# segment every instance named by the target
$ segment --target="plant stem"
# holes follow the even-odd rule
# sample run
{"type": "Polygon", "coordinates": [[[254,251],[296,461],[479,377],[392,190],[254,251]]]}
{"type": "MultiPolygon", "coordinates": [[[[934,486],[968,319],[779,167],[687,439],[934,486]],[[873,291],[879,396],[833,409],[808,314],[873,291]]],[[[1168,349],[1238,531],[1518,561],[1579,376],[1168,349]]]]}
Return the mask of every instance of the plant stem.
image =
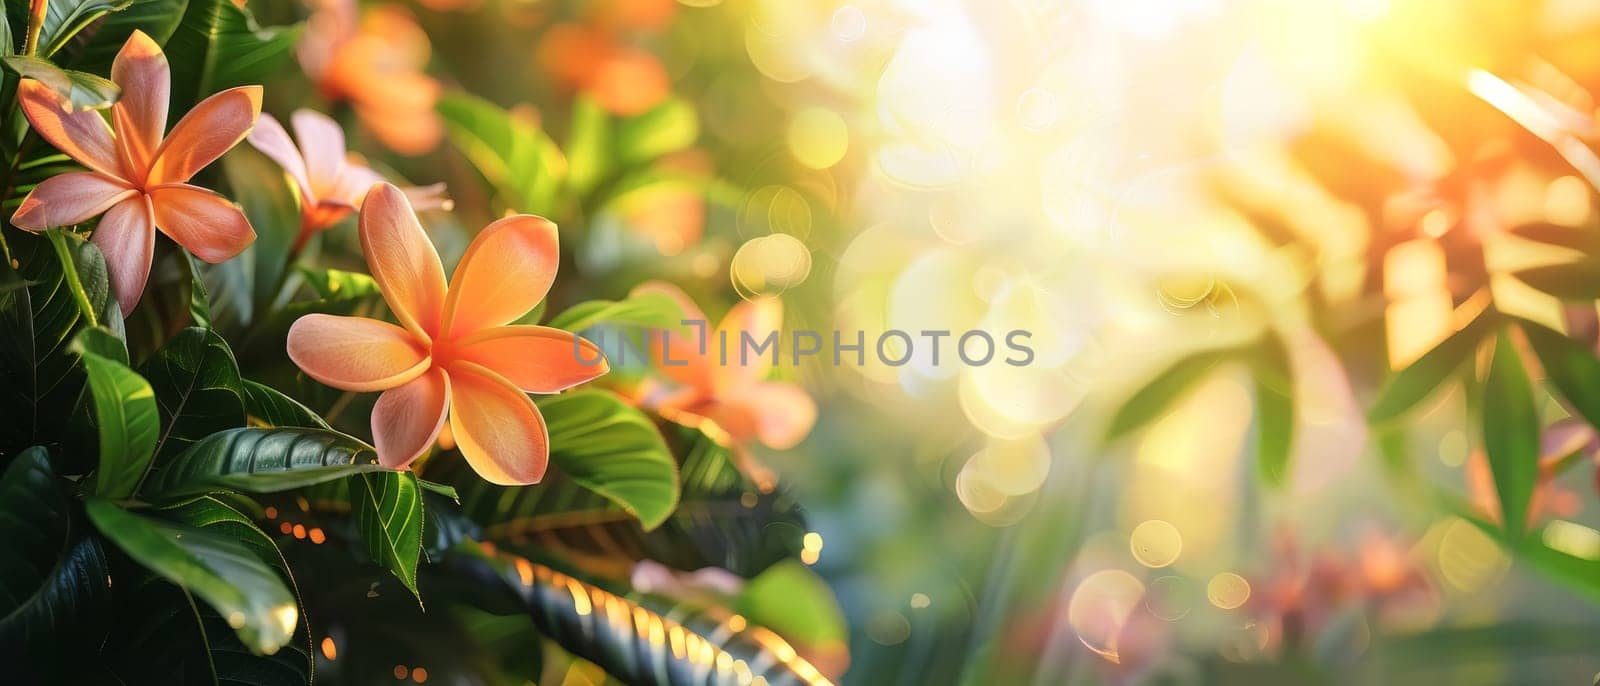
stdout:
{"type": "Polygon", "coordinates": [[[23,55],[32,57],[37,53],[39,39],[48,11],[49,0],[32,0],[30,7],[29,23],[23,50],[23,55]]]}

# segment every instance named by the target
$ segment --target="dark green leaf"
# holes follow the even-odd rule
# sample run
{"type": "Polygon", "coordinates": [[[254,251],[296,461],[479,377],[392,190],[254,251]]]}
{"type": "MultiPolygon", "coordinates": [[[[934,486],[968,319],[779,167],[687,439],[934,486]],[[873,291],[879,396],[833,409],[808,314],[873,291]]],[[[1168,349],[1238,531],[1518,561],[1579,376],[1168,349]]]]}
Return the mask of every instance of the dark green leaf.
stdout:
{"type": "MultiPolygon", "coordinates": [[[[93,343],[77,346],[87,372],[99,439],[99,465],[95,475],[95,494],[114,499],[123,499],[133,494],[147,471],[158,444],[161,426],[156,399],[149,383],[120,361],[90,352],[88,348],[106,346],[93,343]]],[[[96,328],[84,332],[91,339],[96,339],[96,328]]]]}
{"type": "Polygon", "coordinates": [[[1116,412],[1106,433],[1106,440],[1111,441],[1125,436],[1162,416],[1191,387],[1210,373],[1220,364],[1239,355],[1238,349],[1229,348],[1195,353],[1180,359],[1158,374],[1148,383],[1138,390],[1116,412]]]}
{"type": "Polygon", "coordinates": [[[1522,320],[1520,324],[1548,377],[1568,402],[1591,426],[1600,427],[1600,362],[1588,349],[1563,335],[1534,322],[1522,320]]]}
{"type": "Polygon", "coordinates": [[[207,602],[236,630],[241,640],[256,654],[271,654],[286,645],[294,633],[299,619],[298,605],[281,578],[249,546],[232,537],[201,528],[172,523],[128,512],[105,500],[92,499],[85,504],[90,518],[104,535],[142,565],[207,602]]]}
{"type": "Polygon", "coordinates": [[[417,589],[417,567],[421,550],[422,529],[424,520],[422,494],[415,473],[387,471],[355,475],[352,479],[350,498],[356,524],[371,558],[394,574],[411,593],[421,599],[417,589]]]}
{"type": "Polygon", "coordinates": [[[179,23],[164,47],[172,71],[171,112],[174,121],[204,97],[231,87],[260,83],[288,59],[300,31],[299,26],[260,28],[251,13],[228,0],[190,0],[179,23]]]}
{"type": "MultiPolygon", "coordinates": [[[[60,492],[45,449],[34,446],[15,456],[0,477],[0,645],[39,655],[69,649],[109,597],[106,556],[94,537],[84,535],[68,501],[60,492]]],[[[26,679],[15,672],[16,665],[8,665],[8,674],[26,679]]]]}
{"type": "Polygon", "coordinates": [[[1486,311],[1460,330],[1455,332],[1408,366],[1392,375],[1383,386],[1368,413],[1369,422],[1376,423],[1392,421],[1410,410],[1444,384],[1465,363],[1471,359],[1474,352],[1499,318],[1491,311],[1486,311]]]}
{"type": "Polygon", "coordinates": [[[147,495],[165,498],[224,489],[233,489],[256,493],[286,490],[383,469],[378,463],[374,449],[353,438],[330,430],[294,428],[239,428],[216,433],[200,441],[153,472],[144,490],[147,495]]]}
{"type": "Polygon", "coordinates": [[[1515,272],[1514,276],[1535,289],[1564,300],[1579,301],[1592,301],[1600,298],[1600,259],[1591,259],[1573,262],[1537,267],[1515,272]]]}
{"type": "Polygon", "coordinates": [[[568,651],[598,665],[623,683],[664,685],[748,683],[753,676],[771,683],[822,683],[827,679],[774,632],[752,624],[732,625],[732,612],[712,607],[691,613],[675,612],[668,616],[543,565],[508,555],[488,557],[467,548],[451,557],[452,566],[488,590],[497,581],[525,608],[537,629],[568,651]]]}
{"type": "Polygon", "coordinates": [[[292,252],[301,228],[301,216],[297,197],[285,172],[274,162],[249,146],[239,146],[223,158],[223,170],[236,199],[257,233],[257,238],[246,254],[236,259],[247,274],[250,288],[245,295],[253,301],[247,306],[251,312],[266,310],[277,299],[290,265],[292,252]]]}
{"type": "Polygon", "coordinates": [[[163,429],[157,455],[162,462],[186,449],[197,441],[220,431],[241,426],[245,423],[241,380],[231,351],[219,335],[208,329],[191,327],[182,331],[140,369],[149,381],[160,404],[163,429]]]}
{"type": "Polygon", "coordinates": [[[1509,336],[1503,330],[1498,336],[1483,399],[1483,440],[1500,505],[1502,520],[1509,535],[1521,536],[1525,530],[1528,508],[1539,474],[1540,426],[1529,380],[1509,336]]]}
{"type": "MultiPolygon", "coordinates": [[[[121,9],[128,6],[132,0],[50,0],[47,10],[46,19],[40,32],[36,54],[40,58],[50,58],[85,27],[108,12],[121,9]]],[[[29,3],[18,0],[7,5],[6,13],[14,27],[27,27],[28,21],[29,3]]]]}
{"type": "Polygon", "coordinates": [[[314,412],[297,401],[270,387],[250,380],[244,380],[245,404],[248,415],[256,423],[263,424],[269,427],[294,427],[318,429],[330,429],[326,422],[314,412]]]}
{"type": "Polygon", "coordinates": [[[108,79],[92,74],[60,68],[41,58],[22,56],[4,57],[5,65],[22,77],[37,80],[53,90],[74,110],[88,110],[108,107],[120,97],[120,89],[108,79]]]}
{"type": "Polygon", "coordinates": [[[669,295],[662,293],[644,293],[619,301],[598,300],[579,303],[553,317],[547,325],[576,333],[597,325],[616,325],[665,330],[680,328],[684,316],[677,302],[669,295]]]}
{"type": "Polygon", "coordinates": [[[141,30],[159,44],[164,44],[176,28],[188,4],[188,0],[135,0],[125,8],[103,17],[80,47],[76,41],[56,56],[61,63],[83,71],[108,75],[114,57],[122,48],[134,30],[141,30]]]}

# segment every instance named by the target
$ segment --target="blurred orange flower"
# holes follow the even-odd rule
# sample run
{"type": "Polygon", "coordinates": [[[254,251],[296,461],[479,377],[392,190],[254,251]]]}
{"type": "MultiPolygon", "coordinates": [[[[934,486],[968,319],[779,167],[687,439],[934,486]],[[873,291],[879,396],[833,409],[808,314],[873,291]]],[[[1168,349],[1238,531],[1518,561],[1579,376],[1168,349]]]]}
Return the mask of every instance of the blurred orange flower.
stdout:
{"type": "MultiPolygon", "coordinates": [[[[696,340],[675,331],[651,336],[650,345],[656,368],[679,387],[646,400],[646,404],[656,409],[665,419],[689,426],[714,425],[760,487],[767,490],[773,483],[771,476],[754,464],[745,448],[755,440],[777,451],[792,448],[807,436],[818,415],[814,400],[797,384],[765,380],[774,366],[770,356],[758,354],[740,355],[742,336],[747,333],[759,342],[782,328],[782,304],[777,298],[765,297],[737,303],[713,331],[707,327],[705,340],[696,340]],[[727,340],[726,360],[719,342],[727,340]]],[[[637,287],[633,293],[664,293],[676,299],[686,320],[706,321],[698,306],[676,286],[663,282],[650,282],[637,287]]]]}
{"type": "Polygon", "coordinates": [[[76,110],[49,87],[31,78],[19,83],[20,107],[39,136],[91,171],[60,174],[42,182],[27,195],[12,218],[13,225],[32,231],[80,223],[104,214],[90,239],[106,256],[112,289],[125,314],[139,302],[149,272],[157,229],[203,260],[214,263],[234,257],[254,241],[256,234],[239,208],[215,193],[185,182],[244,138],[260,115],[261,86],[243,86],[222,91],[197,104],[164,138],[169,105],[170,69],[161,48],[142,31],[134,31],[113,61],[112,79],[122,90],[122,98],[111,107],[112,126],[95,110],[76,110]]]}
{"type": "Polygon", "coordinates": [[[404,155],[424,154],[437,146],[443,135],[443,122],[435,110],[441,88],[437,81],[423,72],[432,52],[427,36],[406,9],[391,5],[375,6],[358,19],[358,8],[354,0],[313,0],[313,12],[297,50],[299,62],[326,98],[349,101],[362,122],[384,145],[404,155]]]}
{"type": "Polygon", "coordinates": [[[486,481],[503,485],[525,485],[540,482],[548,463],[548,436],[543,417],[526,393],[556,393],[603,375],[609,369],[598,347],[564,330],[538,326],[509,324],[541,302],[555,279],[559,255],[555,224],[537,216],[515,215],[491,223],[469,245],[447,287],[442,265],[402,191],[387,183],[372,188],[359,213],[359,236],[374,279],[401,326],[367,318],[312,314],[298,319],[288,333],[287,354],[306,374],[325,384],[352,392],[383,391],[372,412],[371,427],[380,462],[391,468],[405,468],[433,444],[448,417],[454,441],[465,459],[486,481]]]}
{"type": "Polygon", "coordinates": [[[565,88],[587,94],[608,111],[619,116],[633,116],[649,110],[664,101],[670,94],[670,78],[657,56],[646,51],[623,44],[616,33],[603,27],[574,23],[552,25],[545,33],[537,50],[537,59],[543,70],[565,88]]]}
{"type": "MultiPolygon", "coordinates": [[[[299,148],[275,118],[264,113],[247,140],[256,148],[280,165],[294,181],[300,197],[302,219],[297,247],[314,233],[335,225],[359,205],[373,185],[384,181],[383,177],[346,152],[343,132],[334,120],[313,110],[301,109],[290,115],[299,148]]],[[[403,190],[416,210],[449,209],[443,183],[422,187],[411,187],[403,190]]]]}

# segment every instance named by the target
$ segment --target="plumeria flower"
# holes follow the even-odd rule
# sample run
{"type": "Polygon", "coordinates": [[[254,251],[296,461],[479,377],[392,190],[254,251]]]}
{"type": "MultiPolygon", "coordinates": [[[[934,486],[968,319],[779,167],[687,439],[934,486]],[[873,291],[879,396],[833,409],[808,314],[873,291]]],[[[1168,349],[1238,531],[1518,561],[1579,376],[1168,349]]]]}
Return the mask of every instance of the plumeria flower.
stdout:
{"type": "Polygon", "coordinates": [[[435,148],[443,136],[443,122],[435,109],[441,90],[439,82],[423,72],[432,50],[426,35],[405,8],[391,5],[376,6],[361,16],[356,0],[313,0],[314,10],[296,50],[300,64],[326,98],[350,102],[362,122],[384,145],[404,155],[419,155],[435,148]]]}
{"type": "Polygon", "coordinates": [[[456,445],[469,464],[487,481],[503,485],[527,485],[541,480],[549,460],[546,423],[527,393],[556,393],[600,376],[609,370],[598,347],[566,331],[538,326],[509,324],[535,307],[549,290],[558,267],[556,225],[538,216],[516,215],[493,222],[476,236],[462,257],[447,288],[442,265],[403,192],[391,184],[379,184],[366,196],[359,214],[359,236],[372,275],[400,326],[368,318],[311,314],[297,320],[288,334],[288,356],[309,376],[329,386],[353,392],[383,391],[372,412],[371,428],[380,463],[391,468],[404,468],[432,446],[448,418],[456,445]]]}
{"type": "MultiPolygon", "coordinates": [[[[300,195],[301,225],[296,245],[300,245],[314,233],[332,227],[360,206],[362,200],[373,185],[384,181],[383,177],[345,151],[345,138],[342,130],[332,118],[312,110],[300,109],[289,117],[299,146],[292,140],[279,122],[269,114],[263,114],[248,138],[250,144],[279,164],[292,179],[300,195]]],[[[406,188],[404,192],[416,210],[449,209],[442,183],[429,186],[406,188]]]]}
{"type": "Polygon", "coordinates": [[[537,51],[537,60],[548,75],[567,89],[587,94],[608,111],[619,116],[632,116],[644,113],[670,97],[671,81],[666,68],[657,57],[649,52],[624,44],[615,33],[605,27],[576,23],[565,23],[553,26],[545,32],[537,51]]]}
{"type": "MultiPolygon", "coordinates": [[[[776,298],[765,297],[737,303],[713,331],[706,326],[704,342],[694,329],[651,336],[651,348],[657,369],[678,386],[675,390],[647,398],[645,402],[670,421],[704,429],[708,423],[717,429],[709,434],[723,439],[762,490],[771,490],[771,475],[754,464],[746,449],[754,441],[776,450],[792,448],[805,438],[815,422],[818,410],[812,398],[795,383],[765,380],[773,366],[771,354],[739,354],[744,333],[759,342],[781,328],[782,304],[776,298]],[[723,355],[724,339],[727,353],[723,355]]],[[[635,288],[635,293],[663,292],[677,300],[685,320],[705,322],[705,316],[692,300],[676,286],[662,282],[650,282],[635,288]]]]}
{"type": "Polygon", "coordinates": [[[185,182],[248,135],[259,114],[262,92],[260,85],[227,89],[202,101],[163,136],[169,108],[170,70],[161,48],[145,33],[135,30],[113,61],[111,79],[121,88],[121,99],[111,107],[111,125],[96,110],[75,110],[50,87],[28,78],[18,85],[21,110],[41,137],[90,171],[57,175],[38,185],[23,201],[12,218],[13,225],[32,231],[77,224],[104,214],[91,238],[107,258],[112,288],[125,314],[137,304],[148,276],[157,229],[203,260],[214,263],[236,256],[254,240],[256,234],[241,211],[216,193],[185,182]]]}

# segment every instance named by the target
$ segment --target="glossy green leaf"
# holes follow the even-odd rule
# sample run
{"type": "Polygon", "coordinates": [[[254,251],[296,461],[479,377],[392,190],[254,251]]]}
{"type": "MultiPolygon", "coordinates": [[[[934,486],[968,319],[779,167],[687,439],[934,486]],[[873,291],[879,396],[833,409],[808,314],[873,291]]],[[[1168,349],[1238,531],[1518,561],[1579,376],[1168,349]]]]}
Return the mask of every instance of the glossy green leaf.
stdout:
{"type": "Polygon", "coordinates": [[[107,559],[95,538],[85,535],[69,501],[58,488],[47,451],[35,446],[15,455],[0,476],[0,645],[40,653],[69,649],[80,628],[91,625],[110,595],[107,583],[107,559]]]}
{"type": "Polygon", "coordinates": [[[841,648],[848,639],[848,625],[832,590],[825,581],[808,566],[797,560],[786,560],[773,566],[748,582],[733,602],[733,608],[751,622],[771,629],[787,639],[809,645],[835,644],[841,648]]]}
{"type": "Polygon", "coordinates": [[[566,183],[568,171],[566,158],[555,144],[543,131],[488,101],[461,93],[450,93],[440,100],[438,109],[445,121],[447,134],[454,145],[497,190],[503,203],[519,211],[547,214],[553,213],[557,191],[566,183]]]}
{"type": "Polygon", "coordinates": [[[1575,411],[1593,426],[1600,427],[1600,362],[1590,350],[1561,334],[1534,322],[1522,320],[1519,324],[1536,354],[1548,377],[1575,411]]]}
{"type": "Polygon", "coordinates": [[[120,89],[106,78],[93,74],[61,68],[43,59],[18,55],[3,58],[4,64],[21,77],[34,79],[52,89],[75,110],[98,109],[108,107],[120,97],[120,89]]]}
{"type": "Polygon", "coordinates": [[[664,330],[680,328],[684,315],[677,302],[669,295],[662,293],[646,293],[633,296],[621,301],[597,300],[579,303],[556,315],[548,322],[548,326],[575,332],[580,332],[597,325],[614,325],[664,330]]]}
{"type": "MultiPolygon", "coordinates": [[[[104,259],[96,248],[75,235],[63,234],[61,238],[70,249],[64,259],[47,237],[17,232],[7,236],[15,260],[21,265],[13,276],[27,287],[0,292],[0,387],[7,390],[0,394],[0,452],[17,451],[32,445],[61,443],[68,438],[69,418],[74,417],[84,373],[77,357],[67,349],[79,329],[93,325],[85,314],[67,274],[73,271],[82,295],[90,300],[91,310],[116,309],[115,301],[108,297],[109,287],[95,287],[107,283],[104,259]]],[[[67,455],[75,474],[92,467],[75,452],[67,455]]],[[[106,318],[106,323],[120,325],[120,315],[106,318]]],[[[11,267],[0,261],[0,271],[11,267]]]]}
{"type": "Polygon", "coordinates": [[[163,462],[202,439],[220,431],[241,426],[245,421],[241,379],[231,351],[219,335],[208,329],[193,327],[184,330],[141,367],[142,374],[150,383],[160,404],[163,429],[157,455],[163,462]]]}
{"type": "Polygon", "coordinates": [[[732,612],[717,608],[664,614],[546,566],[509,555],[485,556],[468,548],[451,556],[454,567],[486,589],[498,581],[525,609],[539,631],[571,653],[597,664],[623,683],[671,686],[694,684],[739,684],[758,678],[770,683],[823,683],[827,679],[776,633],[753,624],[732,625],[732,612]]]}
{"type": "Polygon", "coordinates": [[[1577,301],[1592,301],[1600,298],[1600,258],[1531,268],[1516,272],[1514,276],[1535,289],[1564,300],[1577,301]]]}
{"type": "Polygon", "coordinates": [[[386,471],[356,475],[351,481],[350,498],[355,521],[370,557],[395,575],[410,592],[421,600],[417,587],[417,567],[421,551],[422,533],[424,518],[422,493],[415,473],[386,471]]]}
{"type": "Polygon", "coordinates": [[[231,488],[254,493],[273,492],[311,485],[362,473],[382,470],[373,448],[349,436],[330,430],[294,428],[239,428],[212,434],[157,468],[147,482],[144,492],[148,496],[166,498],[231,488]]]}
{"type": "Polygon", "coordinates": [[[1455,332],[1409,365],[1389,377],[1368,412],[1368,420],[1374,424],[1391,421],[1406,413],[1442,386],[1466,363],[1471,359],[1478,346],[1492,330],[1492,325],[1500,319],[1491,311],[1486,311],[1460,330],[1455,332]]]}
{"type": "MultiPolygon", "coordinates": [[[[114,499],[125,498],[133,494],[149,468],[160,438],[161,420],[155,396],[150,384],[121,361],[99,355],[89,350],[94,344],[76,346],[85,366],[92,397],[99,442],[99,465],[95,474],[95,494],[114,499]]],[[[95,338],[92,329],[84,333],[95,338]]]]}
{"type": "Polygon", "coordinates": [[[190,0],[179,22],[164,47],[172,72],[171,113],[174,121],[206,96],[231,87],[260,83],[288,60],[300,32],[300,26],[261,28],[247,9],[238,6],[229,0],[190,0]]]}
{"type": "Polygon", "coordinates": [[[1530,382],[1509,336],[1503,330],[1498,336],[1484,394],[1482,424],[1483,438],[1505,528],[1510,535],[1519,536],[1525,531],[1529,504],[1539,473],[1540,425],[1530,382]]]}
{"type": "Polygon", "coordinates": [[[75,41],[55,56],[59,63],[87,72],[109,75],[114,56],[118,53],[134,30],[141,30],[159,44],[164,44],[176,28],[190,0],[134,0],[125,8],[100,18],[91,34],[75,41]]]}
{"type": "Polygon", "coordinates": [[[100,532],[140,564],[207,602],[234,628],[245,645],[257,654],[271,654],[284,646],[293,635],[299,620],[298,604],[278,574],[249,547],[234,538],[205,529],[173,523],[125,511],[108,501],[94,498],[86,503],[88,514],[100,532]]]}
{"type": "Polygon", "coordinates": [[[1157,419],[1170,409],[1186,391],[1215,370],[1218,365],[1239,355],[1238,349],[1229,348],[1195,353],[1178,360],[1157,375],[1132,395],[1117,411],[1111,421],[1106,434],[1106,440],[1110,441],[1123,437],[1157,419]]]}
{"type": "Polygon", "coordinates": [[[649,418],[611,393],[588,389],[540,398],[538,404],[547,424],[550,440],[552,463],[577,484],[606,498],[640,521],[646,531],[656,528],[670,515],[678,504],[679,492],[677,466],[664,440],[649,418]]]}
{"type": "Polygon", "coordinates": [[[269,427],[294,427],[318,429],[330,429],[327,423],[317,414],[297,401],[269,386],[250,380],[243,380],[243,386],[246,410],[253,424],[260,424],[269,427]]]}
{"type": "MultiPolygon", "coordinates": [[[[48,5],[46,19],[40,32],[36,54],[40,58],[50,58],[86,27],[107,13],[127,7],[132,0],[51,0],[48,5]]],[[[13,27],[19,27],[18,36],[23,34],[28,23],[29,3],[18,0],[6,4],[6,13],[13,27]]]]}

